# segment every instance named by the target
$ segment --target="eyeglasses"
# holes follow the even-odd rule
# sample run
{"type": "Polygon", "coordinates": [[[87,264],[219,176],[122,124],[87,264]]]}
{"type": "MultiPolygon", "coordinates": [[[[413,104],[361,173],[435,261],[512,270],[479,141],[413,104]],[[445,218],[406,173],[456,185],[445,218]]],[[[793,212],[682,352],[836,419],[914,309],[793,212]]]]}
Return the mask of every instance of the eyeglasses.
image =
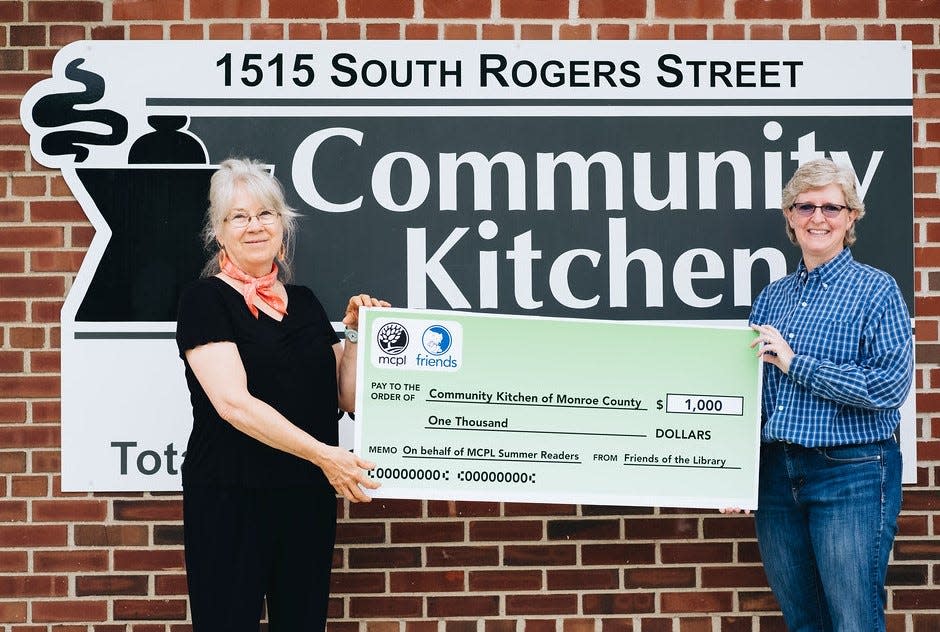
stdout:
{"type": "Polygon", "coordinates": [[[816,209],[820,209],[826,218],[836,218],[844,209],[852,210],[849,206],[829,203],[820,205],[816,205],[806,202],[795,203],[790,206],[790,209],[805,217],[810,217],[815,214],[816,209]]]}
{"type": "Polygon", "coordinates": [[[235,228],[245,228],[250,224],[251,220],[256,218],[261,225],[273,225],[280,213],[265,208],[256,215],[251,215],[241,212],[237,212],[227,217],[225,221],[235,228]]]}

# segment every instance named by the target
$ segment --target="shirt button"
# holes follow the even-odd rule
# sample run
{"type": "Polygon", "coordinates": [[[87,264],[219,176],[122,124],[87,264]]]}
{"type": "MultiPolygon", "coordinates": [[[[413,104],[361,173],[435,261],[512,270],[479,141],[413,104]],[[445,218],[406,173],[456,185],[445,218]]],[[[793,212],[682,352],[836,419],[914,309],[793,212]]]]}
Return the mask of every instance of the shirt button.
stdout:
{"type": "Polygon", "coordinates": [[[801,303],[802,307],[807,307],[807,302],[803,302],[801,303]]]}
{"type": "Polygon", "coordinates": [[[828,289],[828,285],[827,283],[823,283],[822,287],[825,289],[828,289]]]}
{"type": "Polygon", "coordinates": [[[787,334],[788,338],[792,339],[793,337],[794,339],[794,334],[791,332],[787,334]]]}
{"type": "Polygon", "coordinates": [[[782,406],[778,406],[778,411],[783,411],[784,409],[784,407],[782,406]]]}

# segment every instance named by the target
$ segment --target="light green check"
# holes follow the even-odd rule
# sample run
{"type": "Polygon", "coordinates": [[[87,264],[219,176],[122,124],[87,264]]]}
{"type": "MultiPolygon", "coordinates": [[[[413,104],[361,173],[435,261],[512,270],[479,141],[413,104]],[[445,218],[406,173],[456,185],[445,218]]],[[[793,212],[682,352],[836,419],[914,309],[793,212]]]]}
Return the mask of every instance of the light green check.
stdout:
{"type": "Polygon", "coordinates": [[[750,345],[755,333],[744,326],[681,325],[493,315],[446,311],[375,309],[363,311],[360,324],[355,452],[378,465],[370,474],[382,483],[375,497],[713,508],[727,507],[756,508],[760,402],[760,365],[750,345]]]}

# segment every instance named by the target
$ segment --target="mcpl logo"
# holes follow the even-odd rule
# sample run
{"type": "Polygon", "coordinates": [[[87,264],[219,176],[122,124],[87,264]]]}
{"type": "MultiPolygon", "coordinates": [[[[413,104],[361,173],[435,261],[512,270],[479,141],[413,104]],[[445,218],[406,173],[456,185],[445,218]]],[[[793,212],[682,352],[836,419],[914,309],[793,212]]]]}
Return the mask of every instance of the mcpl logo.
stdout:
{"type": "Polygon", "coordinates": [[[395,322],[388,322],[380,328],[376,336],[376,340],[382,352],[387,355],[382,355],[378,357],[378,364],[389,364],[399,366],[404,365],[406,361],[406,357],[401,355],[408,347],[409,339],[407,329],[399,323],[395,322]]]}

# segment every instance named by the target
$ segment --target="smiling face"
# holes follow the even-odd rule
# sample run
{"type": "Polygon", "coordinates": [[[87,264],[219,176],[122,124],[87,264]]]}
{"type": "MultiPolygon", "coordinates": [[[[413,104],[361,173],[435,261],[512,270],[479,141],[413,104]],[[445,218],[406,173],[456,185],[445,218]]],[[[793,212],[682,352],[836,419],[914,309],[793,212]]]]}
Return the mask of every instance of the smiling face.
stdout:
{"type": "MultiPolygon", "coordinates": [[[[826,218],[818,207],[811,216],[806,217],[791,209],[787,211],[787,220],[801,249],[805,265],[811,270],[829,261],[838,255],[844,247],[847,232],[853,225],[857,217],[857,211],[846,209],[833,218],[826,218]]],[[[817,205],[832,204],[845,206],[846,202],[842,188],[837,184],[831,184],[824,187],[807,190],[796,196],[794,204],[807,203],[817,205]]]]}
{"type": "Polygon", "coordinates": [[[236,185],[235,190],[230,202],[226,219],[238,214],[248,215],[252,218],[246,227],[241,228],[235,227],[228,221],[223,221],[217,237],[228,257],[235,265],[252,276],[260,277],[270,272],[274,261],[281,249],[283,241],[283,224],[279,214],[271,225],[264,225],[255,217],[267,208],[241,185],[236,185]]]}

